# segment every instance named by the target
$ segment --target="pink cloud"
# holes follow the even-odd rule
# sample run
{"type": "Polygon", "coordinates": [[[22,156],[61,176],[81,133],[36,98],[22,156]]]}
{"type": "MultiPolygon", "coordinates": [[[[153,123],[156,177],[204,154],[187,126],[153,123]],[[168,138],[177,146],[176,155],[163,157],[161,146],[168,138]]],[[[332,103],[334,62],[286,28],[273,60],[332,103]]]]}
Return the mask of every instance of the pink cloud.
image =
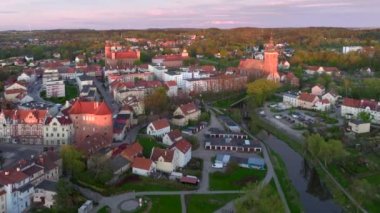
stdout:
{"type": "Polygon", "coordinates": [[[237,21],[229,20],[213,20],[212,22],[211,20],[211,24],[218,25],[234,25],[239,23],[237,21]]]}

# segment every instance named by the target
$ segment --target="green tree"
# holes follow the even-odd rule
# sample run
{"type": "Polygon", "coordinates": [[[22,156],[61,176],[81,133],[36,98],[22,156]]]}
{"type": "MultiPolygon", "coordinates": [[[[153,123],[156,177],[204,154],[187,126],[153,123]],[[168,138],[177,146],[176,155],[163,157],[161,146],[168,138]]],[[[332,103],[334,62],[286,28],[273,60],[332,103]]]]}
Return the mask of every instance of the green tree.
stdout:
{"type": "Polygon", "coordinates": [[[166,89],[162,87],[158,87],[160,88],[156,88],[151,94],[146,96],[144,100],[145,106],[147,112],[152,112],[158,114],[168,110],[169,105],[169,98],[166,93],[166,89]]]}
{"type": "Polygon", "coordinates": [[[359,113],[358,116],[359,119],[364,122],[371,122],[373,118],[373,117],[370,113],[362,111],[362,112],[359,113]]]}
{"type": "Polygon", "coordinates": [[[270,184],[262,188],[259,184],[250,184],[245,188],[246,194],[242,198],[238,199],[236,203],[235,202],[236,211],[240,213],[260,212],[261,213],[284,212],[285,210],[279,197],[276,192],[271,188],[270,184]]]}
{"type": "Polygon", "coordinates": [[[235,121],[239,123],[241,123],[242,119],[241,111],[238,109],[231,109],[231,118],[235,121]]]}
{"type": "Polygon", "coordinates": [[[259,79],[247,85],[247,93],[253,100],[257,106],[262,106],[267,99],[275,93],[279,86],[279,84],[273,81],[272,81],[265,79],[259,79]]]}
{"type": "Polygon", "coordinates": [[[105,156],[100,154],[95,154],[90,157],[88,163],[88,169],[91,173],[96,181],[103,183],[106,182],[112,178],[112,172],[109,162],[105,156]]]}
{"type": "Polygon", "coordinates": [[[74,198],[74,190],[71,183],[69,181],[62,179],[60,179],[57,184],[57,189],[56,187],[57,193],[54,197],[55,202],[54,203],[54,209],[55,209],[59,212],[68,212],[68,208],[72,208],[73,207],[75,203],[74,198]]]}
{"type": "Polygon", "coordinates": [[[82,154],[73,147],[74,146],[69,145],[65,145],[61,147],[61,158],[62,156],[64,170],[67,174],[75,176],[78,175],[82,172],[83,172],[85,168],[85,164],[82,159],[82,154]]]}

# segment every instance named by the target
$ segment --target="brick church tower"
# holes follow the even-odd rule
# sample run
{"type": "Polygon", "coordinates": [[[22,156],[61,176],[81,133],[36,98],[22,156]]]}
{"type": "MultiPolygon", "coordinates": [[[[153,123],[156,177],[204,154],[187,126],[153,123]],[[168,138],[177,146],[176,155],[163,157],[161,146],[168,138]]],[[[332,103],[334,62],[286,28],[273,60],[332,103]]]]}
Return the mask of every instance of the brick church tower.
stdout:
{"type": "Polygon", "coordinates": [[[280,77],[278,71],[278,55],[279,55],[276,49],[275,48],[273,41],[272,36],[271,37],[269,43],[266,45],[264,53],[264,64],[263,69],[266,75],[267,74],[268,75],[267,78],[269,80],[279,81],[280,79],[280,77]]]}

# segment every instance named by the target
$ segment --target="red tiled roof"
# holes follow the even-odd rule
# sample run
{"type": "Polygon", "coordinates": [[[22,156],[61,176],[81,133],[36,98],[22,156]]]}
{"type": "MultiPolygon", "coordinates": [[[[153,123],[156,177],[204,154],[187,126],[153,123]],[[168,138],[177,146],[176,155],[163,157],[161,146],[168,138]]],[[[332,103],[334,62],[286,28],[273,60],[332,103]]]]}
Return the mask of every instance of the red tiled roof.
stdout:
{"type": "Polygon", "coordinates": [[[158,119],[160,120],[153,121],[152,124],[156,131],[157,130],[162,129],[167,127],[170,126],[170,125],[167,119],[158,119]]]}
{"type": "Polygon", "coordinates": [[[115,59],[138,59],[138,55],[136,51],[135,51],[127,50],[129,51],[125,51],[115,52],[115,59]]]}
{"type": "MultiPolygon", "coordinates": [[[[56,118],[61,125],[67,125],[72,124],[72,122],[69,116],[56,116],[56,118]]],[[[50,124],[50,123],[53,119],[53,117],[47,117],[46,122],[45,120],[45,124],[50,124]]]]}
{"type": "Polygon", "coordinates": [[[11,89],[9,90],[5,89],[5,94],[13,94],[26,93],[27,91],[28,90],[22,89],[11,89]]]}
{"type": "Polygon", "coordinates": [[[329,104],[331,102],[327,99],[322,99],[321,102],[323,104],[329,104]]]}
{"type": "Polygon", "coordinates": [[[360,106],[360,100],[349,98],[344,98],[342,105],[350,107],[359,108],[360,106]]]}
{"type": "Polygon", "coordinates": [[[180,182],[185,183],[197,184],[198,183],[198,179],[193,177],[190,177],[184,176],[180,178],[180,182]]]}
{"type": "Polygon", "coordinates": [[[121,153],[122,156],[131,161],[133,161],[134,160],[132,159],[140,154],[142,154],[143,148],[140,144],[141,143],[136,142],[132,144],[127,146],[121,153]]]}
{"type": "Polygon", "coordinates": [[[201,67],[201,71],[206,72],[212,72],[216,71],[216,70],[215,66],[211,65],[205,65],[201,67]]]}
{"type": "Polygon", "coordinates": [[[165,84],[168,88],[169,87],[177,86],[177,82],[175,81],[169,81],[165,82],[165,84]]]}
{"type": "Polygon", "coordinates": [[[182,139],[182,134],[180,130],[176,129],[172,131],[167,134],[172,141],[174,142],[178,141],[182,139]]]}
{"type": "Polygon", "coordinates": [[[312,94],[306,93],[301,93],[299,97],[299,101],[300,100],[308,102],[313,102],[317,96],[312,94]]]}
{"type": "Polygon", "coordinates": [[[174,157],[174,150],[161,149],[156,147],[154,147],[152,151],[150,159],[153,161],[158,161],[158,160],[161,156],[164,160],[164,162],[172,162],[174,157]]]}
{"type": "Polygon", "coordinates": [[[87,101],[76,100],[70,109],[69,112],[69,114],[86,114],[105,115],[112,115],[111,109],[108,106],[105,102],[87,101]]]}
{"type": "Polygon", "coordinates": [[[184,105],[182,105],[180,107],[181,111],[186,115],[192,114],[193,113],[197,111],[198,111],[198,109],[196,105],[192,102],[184,105]]]}
{"type": "Polygon", "coordinates": [[[163,59],[165,61],[181,61],[185,59],[185,57],[184,57],[180,54],[174,54],[176,55],[172,54],[174,55],[164,55],[156,56],[152,59],[163,59]]]}
{"type": "Polygon", "coordinates": [[[37,166],[38,165],[34,165],[22,171],[26,174],[26,175],[31,176],[38,172],[43,170],[43,167],[37,166]]]}
{"type": "Polygon", "coordinates": [[[132,164],[132,168],[137,168],[145,170],[149,170],[153,162],[152,160],[140,157],[136,157],[133,162],[132,164]]]}
{"type": "Polygon", "coordinates": [[[173,147],[175,147],[180,151],[185,154],[186,153],[190,150],[191,150],[192,147],[191,142],[190,144],[187,140],[183,139],[175,143],[173,147]]]}
{"type": "Polygon", "coordinates": [[[21,171],[17,171],[17,169],[15,168],[10,169],[5,171],[0,171],[0,184],[4,185],[17,183],[22,181],[23,180],[27,179],[28,177],[26,174],[21,171]],[[6,174],[7,173],[9,174],[6,174]]]}

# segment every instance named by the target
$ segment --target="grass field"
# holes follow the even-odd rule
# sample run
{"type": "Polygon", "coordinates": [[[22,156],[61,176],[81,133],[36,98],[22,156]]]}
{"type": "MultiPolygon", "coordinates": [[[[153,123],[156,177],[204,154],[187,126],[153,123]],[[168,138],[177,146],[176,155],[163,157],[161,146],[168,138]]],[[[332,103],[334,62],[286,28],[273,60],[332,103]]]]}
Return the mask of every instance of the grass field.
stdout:
{"type": "Polygon", "coordinates": [[[147,212],[151,213],[172,212],[181,212],[182,208],[181,207],[180,195],[164,195],[162,196],[149,196],[143,197],[146,199],[150,201],[150,205],[149,205],[144,208],[144,206],[140,209],[133,212],[137,213],[143,213],[147,212]]]}
{"type": "Polygon", "coordinates": [[[217,210],[222,207],[229,202],[241,195],[237,194],[223,194],[209,195],[200,194],[196,195],[185,195],[187,210],[188,213],[200,213],[198,212],[207,213],[211,213],[217,210]]]}
{"type": "Polygon", "coordinates": [[[242,93],[240,94],[236,94],[238,95],[228,98],[224,99],[214,102],[214,106],[219,108],[223,108],[225,109],[230,107],[230,105],[245,97],[246,97],[246,93],[242,93]]]}
{"type": "Polygon", "coordinates": [[[144,135],[138,135],[136,140],[138,141],[143,148],[143,153],[144,157],[150,158],[150,155],[153,147],[157,147],[164,148],[164,145],[157,141],[152,137],[144,135]]]}
{"type": "Polygon", "coordinates": [[[267,171],[265,170],[258,170],[254,169],[242,168],[237,166],[229,170],[228,168],[226,172],[217,172],[211,173],[209,178],[210,184],[210,189],[213,190],[239,190],[243,188],[247,183],[252,182],[258,182],[260,181],[264,178],[267,171]]]}

